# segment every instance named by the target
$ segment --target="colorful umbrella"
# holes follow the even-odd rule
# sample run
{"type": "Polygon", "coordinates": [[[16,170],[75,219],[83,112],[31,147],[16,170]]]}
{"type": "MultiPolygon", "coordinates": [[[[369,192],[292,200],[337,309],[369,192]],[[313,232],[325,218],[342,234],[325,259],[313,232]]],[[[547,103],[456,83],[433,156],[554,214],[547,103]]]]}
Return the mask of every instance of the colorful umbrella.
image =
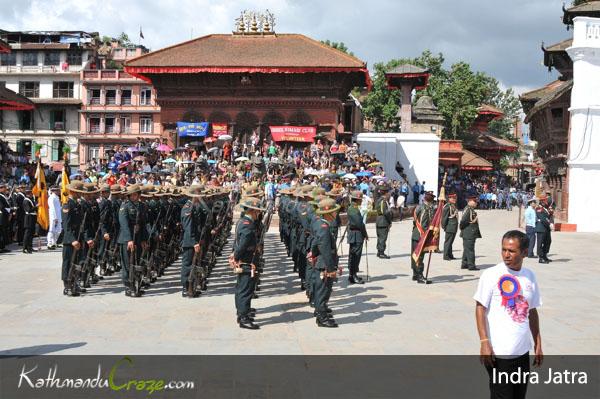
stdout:
{"type": "Polygon", "coordinates": [[[118,169],[122,169],[125,168],[130,165],[131,162],[129,161],[128,161],[121,163],[118,167],[118,169]]]}
{"type": "Polygon", "coordinates": [[[161,144],[157,146],[156,149],[161,152],[171,152],[173,150],[172,147],[169,146],[165,144],[161,144]]]}
{"type": "Polygon", "coordinates": [[[379,166],[383,165],[382,164],[381,162],[373,162],[367,165],[370,167],[379,166]]]}
{"type": "Polygon", "coordinates": [[[372,173],[367,171],[363,171],[356,173],[356,176],[361,177],[368,177],[372,176],[372,173]]]}
{"type": "Polygon", "coordinates": [[[250,159],[244,156],[241,156],[235,159],[236,162],[248,161],[250,159]]]}
{"type": "Polygon", "coordinates": [[[217,138],[222,141],[227,141],[232,139],[232,136],[230,135],[222,135],[217,138]]]}
{"type": "Polygon", "coordinates": [[[145,157],[140,155],[135,157],[132,159],[135,161],[144,161],[145,157]]]}
{"type": "Polygon", "coordinates": [[[139,152],[139,148],[137,147],[130,147],[126,149],[126,151],[131,152],[139,152]]]}
{"type": "Polygon", "coordinates": [[[348,173],[343,176],[344,179],[356,179],[357,177],[357,176],[351,173],[348,173]]]}
{"type": "Polygon", "coordinates": [[[174,163],[178,162],[174,159],[172,158],[168,158],[162,161],[164,163],[174,163]]]}

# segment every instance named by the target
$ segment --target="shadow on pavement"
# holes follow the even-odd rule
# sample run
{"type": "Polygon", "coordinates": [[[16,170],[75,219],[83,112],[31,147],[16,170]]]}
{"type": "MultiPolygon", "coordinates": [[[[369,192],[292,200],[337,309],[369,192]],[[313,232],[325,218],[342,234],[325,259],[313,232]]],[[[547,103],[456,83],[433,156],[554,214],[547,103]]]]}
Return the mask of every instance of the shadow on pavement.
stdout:
{"type": "Polygon", "coordinates": [[[76,343],[64,344],[48,344],[25,347],[4,350],[0,351],[0,356],[17,357],[21,357],[42,355],[55,352],[81,347],[87,344],[87,342],[74,342],[76,343]]]}

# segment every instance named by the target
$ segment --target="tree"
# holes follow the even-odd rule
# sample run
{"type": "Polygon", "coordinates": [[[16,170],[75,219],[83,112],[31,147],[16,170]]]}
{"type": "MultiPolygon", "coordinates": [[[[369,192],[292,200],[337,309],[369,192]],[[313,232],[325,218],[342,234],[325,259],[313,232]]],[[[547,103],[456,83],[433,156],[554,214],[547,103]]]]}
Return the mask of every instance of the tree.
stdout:
{"type": "Polygon", "coordinates": [[[396,116],[399,106],[400,94],[398,90],[387,90],[384,73],[399,65],[407,63],[428,69],[430,73],[428,88],[416,92],[415,100],[425,95],[430,96],[445,119],[445,128],[443,134],[444,138],[463,139],[477,116],[477,108],[481,105],[486,103],[497,107],[504,111],[507,118],[490,124],[492,132],[505,137],[511,132],[514,119],[520,113],[520,104],[512,89],[502,91],[497,80],[481,72],[474,72],[468,63],[460,62],[452,65],[448,71],[444,67],[444,58],[442,53],[435,55],[426,50],[419,57],[411,59],[393,59],[385,64],[379,63],[374,65],[375,70],[372,89],[363,104],[363,111],[366,118],[373,123],[374,130],[381,131],[393,131],[398,129],[398,120],[396,116]]]}
{"type": "Polygon", "coordinates": [[[573,6],[577,6],[588,2],[591,0],[573,0],[572,5],[573,6]]]}
{"type": "Polygon", "coordinates": [[[349,50],[346,45],[342,42],[333,42],[329,40],[325,40],[320,42],[341,51],[354,57],[354,53],[350,51],[349,50]]]}
{"type": "Polygon", "coordinates": [[[117,40],[123,45],[130,44],[130,40],[128,36],[125,32],[123,32],[118,36],[117,40]]]}

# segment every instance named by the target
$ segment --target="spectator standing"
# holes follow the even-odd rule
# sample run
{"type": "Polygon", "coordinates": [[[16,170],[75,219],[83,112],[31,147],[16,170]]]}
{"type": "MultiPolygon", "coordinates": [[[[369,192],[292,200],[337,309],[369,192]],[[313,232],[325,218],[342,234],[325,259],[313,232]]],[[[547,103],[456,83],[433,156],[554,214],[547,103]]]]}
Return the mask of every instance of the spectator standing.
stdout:
{"type": "Polygon", "coordinates": [[[501,373],[530,372],[529,350],[534,349],[534,366],[540,366],[543,361],[542,345],[537,308],[542,304],[540,292],[535,275],[531,270],[522,267],[523,259],[527,255],[528,245],[527,237],[522,231],[513,230],[504,234],[502,241],[502,262],[482,273],[474,298],[476,302],[476,324],[480,340],[480,359],[488,373],[491,398],[525,398],[527,387],[527,377],[522,384],[513,384],[498,377],[501,373]]]}
{"type": "Polygon", "coordinates": [[[534,197],[528,201],[528,206],[524,214],[526,230],[526,234],[529,241],[528,248],[528,258],[535,258],[534,251],[536,240],[536,201],[534,197]]]}

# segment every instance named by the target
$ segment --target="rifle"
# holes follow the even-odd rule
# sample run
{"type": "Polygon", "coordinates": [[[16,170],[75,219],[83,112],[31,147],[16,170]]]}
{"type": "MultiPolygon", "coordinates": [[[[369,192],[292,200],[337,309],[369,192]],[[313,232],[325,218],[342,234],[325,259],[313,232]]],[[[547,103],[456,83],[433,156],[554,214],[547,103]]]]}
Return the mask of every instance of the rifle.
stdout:
{"type": "MultiPolygon", "coordinates": [[[[82,268],[80,264],[76,261],[79,251],[79,249],[74,249],[72,255],[71,255],[69,272],[67,280],[67,284],[70,288],[72,293],[79,291],[79,288],[77,284],[77,281],[82,268]]],[[[82,237],[87,216],[87,210],[86,210],[83,217],[78,233],[76,240],[80,243],[80,249],[83,244],[82,241],[82,237]]]]}
{"type": "MultiPolygon", "coordinates": [[[[104,237],[99,237],[101,232],[102,227],[107,218],[108,212],[106,212],[103,217],[99,222],[98,227],[95,234],[93,239],[94,247],[89,249],[88,250],[86,258],[84,262],[83,271],[84,269],[84,288],[89,284],[89,279],[92,274],[95,267],[93,264],[93,253],[98,251],[99,241],[104,237]],[[90,269],[90,265],[94,266],[90,269]]],[[[105,254],[107,249],[106,247],[104,252],[105,254]]]]}
{"type": "Polygon", "coordinates": [[[136,297],[141,295],[140,287],[135,287],[135,274],[138,267],[137,262],[136,251],[137,253],[136,243],[138,236],[140,228],[140,210],[138,207],[137,211],[132,240],[133,242],[133,248],[129,256],[129,278],[130,290],[135,293],[136,297]]]}
{"type": "MultiPolygon", "coordinates": [[[[147,266],[147,269],[150,274],[152,273],[154,263],[152,261],[155,254],[150,252],[150,242],[148,247],[142,251],[141,257],[141,262],[147,266]],[[149,255],[146,257],[146,253],[149,255]]],[[[149,235],[149,240],[153,240],[154,232],[155,234],[162,212],[161,208],[150,230],[149,235]]],[[[148,276],[152,279],[152,275],[148,276]]]]}
{"type": "MultiPolygon", "coordinates": [[[[188,278],[188,296],[194,297],[196,293],[196,286],[197,288],[196,278],[199,274],[200,286],[200,290],[206,289],[206,279],[208,276],[208,270],[202,266],[202,259],[204,255],[204,247],[200,244],[200,252],[194,252],[192,262],[192,266],[189,273],[188,278]],[[197,272],[199,268],[201,271],[197,272]]],[[[209,229],[209,223],[205,223],[200,236],[199,244],[203,243],[206,235],[209,229]]]]}

